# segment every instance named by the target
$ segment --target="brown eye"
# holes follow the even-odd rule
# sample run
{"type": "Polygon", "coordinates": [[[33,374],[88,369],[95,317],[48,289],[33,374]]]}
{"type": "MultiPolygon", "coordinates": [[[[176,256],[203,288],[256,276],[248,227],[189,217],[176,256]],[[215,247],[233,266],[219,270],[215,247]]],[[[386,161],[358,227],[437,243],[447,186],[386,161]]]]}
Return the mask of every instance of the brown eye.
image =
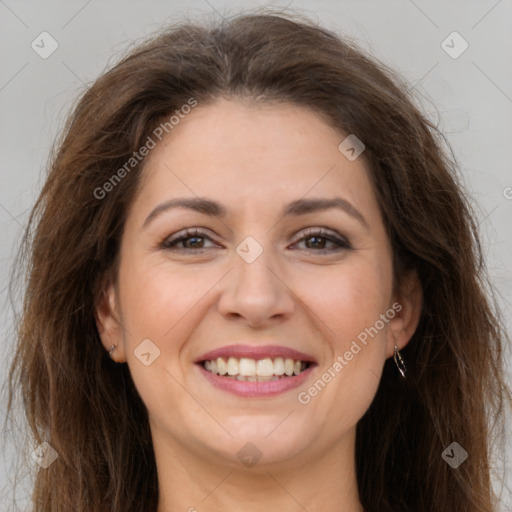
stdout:
{"type": "Polygon", "coordinates": [[[311,249],[317,252],[330,252],[350,249],[351,247],[349,243],[345,238],[339,237],[328,231],[322,229],[318,230],[311,230],[305,233],[303,237],[295,243],[305,242],[306,246],[306,249],[311,249]],[[334,247],[329,248],[325,246],[328,244],[334,244],[334,247]]]}
{"type": "Polygon", "coordinates": [[[208,249],[211,247],[204,247],[205,240],[211,240],[211,238],[204,232],[198,229],[192,229],[184,231],[185,232],[169,238],[164,241],[161,248],[172,250],[201,250],[208,249]],[[183,244],[180,248],[179,244],[183,244]]]}

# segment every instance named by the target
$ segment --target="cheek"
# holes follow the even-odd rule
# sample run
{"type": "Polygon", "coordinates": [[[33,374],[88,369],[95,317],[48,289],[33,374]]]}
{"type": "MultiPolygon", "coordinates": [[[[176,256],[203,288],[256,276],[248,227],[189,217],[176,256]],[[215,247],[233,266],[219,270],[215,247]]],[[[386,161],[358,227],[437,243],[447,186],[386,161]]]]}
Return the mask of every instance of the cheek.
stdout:
{"type": "Polygon", "coordinates": [[[325,340],[326,358],[310,388],[301,389],[300,402],[312,417],[322,418],[327,436],[336,436],[352,427],[364,414],[370,405],[377,391],[385,357],[386,344],[385,339],[388,323],[380,319],[389,309],[389,302],[391,295],[391,282],[389,273],[381,270],[382,265],[359,261],[351,265],[337,268],[332,274],[316,281],[313,292],[308,293],[311,300],[308,304],[318,318],[315,325],[321,329],[325,340]]]}
{"type": "Polygon", "coordinates": [[[193,276],[193,271],[185,270],[173,271],[167,263],[154,265],[138,264],[134,258],[131,264],[120,268],[119,278],[121,283],[122,309],[125,330],[126,356],[131,375],[140,396],[155,422],[169,414],[169,403],[182,403],[200,417],[201,412],[194,409],[197,405],[178,383],[183,381],[183,369],[180,363],[180,353],[194,326],[200,323],[204,314],[201,299],[218,279],[212,276],[200,284],[193,276]],[[150,353],[145,362],[143,354],[150,353]],[[164,411],[163,416],[157,411],[164,411]]]}
{"type": "MultiPolygon", "coordinates": [[[[351,340],[355,340],[359,334],[374,325],[379,318],[388,309],[391,296],[391,278],[389,269],[379,262],[360,260],[335,267],[329,272],[317,273],[309,279],[300,279],[301,287],[299,295],[320,321],[318,323],[335,352],[345,351],[351,340]]],[[[379,330],[385,332],[386,324],[382,327],[379,322],[379,330]]]]}
{"type": "Polygon", "coordinates": [[[122,301],[122,309],[127,330],[131,334],[150,338],[168,345],[170,337],[174,337],[180,325],[188,322],[188,315],[195,309],[200,309],[200,299],[214,284],[218,278],[214,274],[203,275],[200,281],[197,271],[185,268],[173,269],[167,262],[155,264],[145,262],[138,265],[135,259],[132,265],[127,265],[120,270],[120,282],[124,284],[121,291],[122,301]]]}

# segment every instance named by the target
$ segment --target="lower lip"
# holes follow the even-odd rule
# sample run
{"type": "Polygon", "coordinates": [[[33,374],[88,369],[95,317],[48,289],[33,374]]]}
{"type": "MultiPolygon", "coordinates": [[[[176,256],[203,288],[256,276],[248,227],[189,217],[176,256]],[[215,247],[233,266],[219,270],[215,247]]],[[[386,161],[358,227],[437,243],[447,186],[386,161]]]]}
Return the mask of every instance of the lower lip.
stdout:
{"type": "Polygon", "coordinates": [[[282,378],[278,380],[263,382],[255,382],[241,381],[220,376],[204,369],[202,365],[198,364],[199,369],[206,378],[213,386],[236,395],[248,398],[266,397],[275,396],[300,386],[310,376],[312,371],[316,365],[312,365],[298,375],[282,378]]]}

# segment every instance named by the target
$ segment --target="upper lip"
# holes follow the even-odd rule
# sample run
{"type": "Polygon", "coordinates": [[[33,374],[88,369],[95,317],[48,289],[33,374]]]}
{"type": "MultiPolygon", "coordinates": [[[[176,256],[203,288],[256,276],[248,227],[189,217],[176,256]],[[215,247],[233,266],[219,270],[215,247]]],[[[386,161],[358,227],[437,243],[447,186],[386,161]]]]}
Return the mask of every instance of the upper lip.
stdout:
{"type": "Polygon", "coordinates": [[[268,358],[273,358],[280,357],[309,362],[316,363],[315,357],[288,347],[276,345],[255,346],[251,345],[234,344],[215,349],[208,352],[195,359],[195,364],[207,360],[212,360],[221,357],[227,358],[231,357],[240,358],[249,358],[257,360],[268,358]]]}

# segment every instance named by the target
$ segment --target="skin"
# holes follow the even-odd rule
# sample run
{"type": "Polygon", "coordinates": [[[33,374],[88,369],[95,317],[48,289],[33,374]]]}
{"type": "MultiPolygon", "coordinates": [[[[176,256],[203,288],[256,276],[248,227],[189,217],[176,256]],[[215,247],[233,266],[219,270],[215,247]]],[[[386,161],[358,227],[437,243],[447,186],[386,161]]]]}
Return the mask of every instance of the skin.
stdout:
{"type": "Polygon", "coordinates": [[[238,100],[219,99],[215,103],[197,106],[149,154],[137,196],[131,205],[122,239],[117,277],[108,282],[97,306],[97,326],[106,349],[115,344],[114,360],[127,363],[141,397],[148,409],[160,487],[159,512],[184,511],[318,511],[361,512],[355,473],[355,428],[375,397],[385,360],[393,355],[394,346],[404,348],[418,324],[422,293],[415,275],[408,278],[399,296],[392,294],[392,250],[362,156],[351,162],[337,148],[345,136],[331,127],[312,110],[288,104],[259,106],[238,100]],[[233,343],[284,345],[312,355],[319,363],[305,385],[274,397],[242,398],[212,387],[192,361],[206,352],[233,343]],[[361,332],[373,325],[397,301],[403,308],[380,330],[308,404],[299,403],[297,393],[308,388],[346,351],[361,332]],[[363,215],[367,225],[338,208],[285,218],[280,213],[285,204],[300,198],[329,198],[344,197],[363,215]],[[208,197],[226,206],[228,214],[221,219],[182,208],[166,210],[142,228],[145,219],[156,206],[172,198],[208,197]],[[336,248],[335,243],[309,236],[301,241],[306,229],[325,226],[336,236],[347,238],[352,248],[322,253],[321,248],[336,248]],[[162,248],[161,243],[174,234],[195,226],[206,231],[206,237],[178,243],[175,250],[162,248]],[[253,237],[264,251],[253,263],[247,263],[235,250],[248,235],[253,237]],[[146,367],[133,352],[147,338],[159,348],[161,355],[146,367]],[[249,469],[236,454],[249,441],[262,453],[258,463],[249,469]]]}

